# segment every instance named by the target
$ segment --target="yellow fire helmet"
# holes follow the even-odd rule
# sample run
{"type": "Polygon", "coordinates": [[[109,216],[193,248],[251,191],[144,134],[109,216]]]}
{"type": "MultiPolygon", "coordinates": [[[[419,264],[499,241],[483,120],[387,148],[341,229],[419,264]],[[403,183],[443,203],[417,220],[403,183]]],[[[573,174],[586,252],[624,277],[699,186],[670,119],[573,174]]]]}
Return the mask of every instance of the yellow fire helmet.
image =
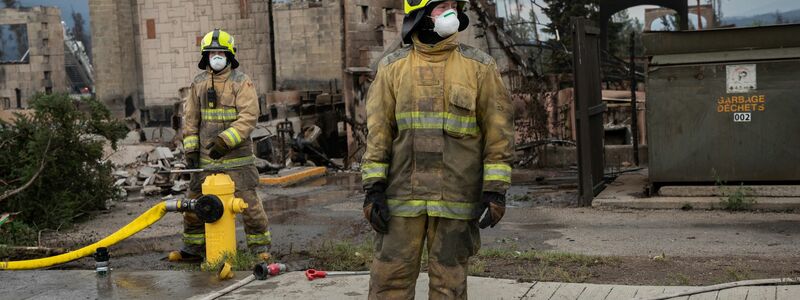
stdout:
{"type": "MultiPolygon", "coordinates": [[[[434,3],[447,1],[445,0],[404,0],[404,11],[406,15],[408,15],[415,11],[425,7],[429,4],[434,3]]],[[[463,4],[469,2],[466,0],[454,0],[457,2],[463,2],[459,3],[460,8],[463,4]]]]}
{"type": "Polygon", "coordinates": [[[216,51],[223,51],[227,53],[228,59],[230,61],[232,69],[236,69],[239,65],[238,61],[235,58],[237,48],[235,46],[234,37],[228,33],[217,28],[207,33],[200,42],[200,48],[202,56],[201,60],[198,64],[198,68],[205,70],[208,65],[208,58],[205,52],[216,51]]]}
{"type": "MultiPolygon", "coordinates": [[[[421,22],[423,18],[430,10],[426,10],[426,7],[433,7],[438,3],[447,1],[449,0],[404,0],[404,9],[405,15],[401,35],[405,44],[411,44],[411,36],[421,22]]],[[[468,2],[468,0],[455,0],[458,4],[459,31],[465,30],[469,24],[469,19],[464,12],[464,7],[468,2]]]]}

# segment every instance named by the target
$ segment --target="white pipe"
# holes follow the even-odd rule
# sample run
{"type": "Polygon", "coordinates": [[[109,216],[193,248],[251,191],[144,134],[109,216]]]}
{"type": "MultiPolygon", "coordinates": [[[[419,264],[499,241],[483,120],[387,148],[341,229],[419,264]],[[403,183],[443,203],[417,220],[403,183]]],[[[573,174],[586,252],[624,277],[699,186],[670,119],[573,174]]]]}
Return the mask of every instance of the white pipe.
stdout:
{"type": "Polygon", "coordinates": [[[750,286],[773,285],[791,285],[800,284],[800,277],[796,277],[794,278],[785,278],[769,279],[751,280],[732,282],[702,287],[689,291],[682,292],[664,296],[660,296],[652,298],[645,298],[641,300],[663,300],[686,296],[694,295],[709,292],[738,287],[750,286]]]}
{"type": "Polygon", "coordinates": [[[233,291],[255,280],[255,275],[249,275],[249,276],[241,280],[236,283],[221,290],[209,294],[200,300],[213,300],[223,296],[228,293],[233,291]]]}

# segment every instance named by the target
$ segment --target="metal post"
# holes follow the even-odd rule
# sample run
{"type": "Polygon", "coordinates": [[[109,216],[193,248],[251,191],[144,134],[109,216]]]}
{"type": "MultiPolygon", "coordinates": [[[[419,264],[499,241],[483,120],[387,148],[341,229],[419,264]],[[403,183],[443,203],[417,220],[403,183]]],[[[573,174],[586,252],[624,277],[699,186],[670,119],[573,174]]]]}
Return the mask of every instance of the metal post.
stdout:
{"type": "Polygon", "coordinates": [[[630,80],[631,92],[631,126],[633,150],[633,154],[634,164],[638,166],[639,164],[639,145],[638,120],[637,97],[636,93],[637,87],[635,56],[635,33],[631,32],[630,37],[630,72],[631,76],[630,80]]]}
{"type": "Polygon", "coordinates": [[[599,46],[599,39],[600,29],[590,25],[588,20],[576,17],[573,21],[573,71],[575,83],[575,92],[578,157],[579,181],[579,206],[590,206],[594,196],[604,188],[603,125],[603,114],[606,106],[602,103],[601,89],[599,46]]]}

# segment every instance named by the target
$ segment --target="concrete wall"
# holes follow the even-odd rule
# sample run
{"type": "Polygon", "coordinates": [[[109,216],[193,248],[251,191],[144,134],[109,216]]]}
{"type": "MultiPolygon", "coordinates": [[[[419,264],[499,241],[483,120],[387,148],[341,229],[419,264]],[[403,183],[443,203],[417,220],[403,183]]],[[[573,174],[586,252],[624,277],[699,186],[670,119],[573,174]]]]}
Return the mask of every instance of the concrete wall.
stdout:
{"type": "MultiPolygon", "coordinates": [[[[260,96],[271,89],[271,75],[269,45],[268,7],[266,1],[242,0],[89,0],[94,44],[93,58],[96,72],[97,97],[116,108],[117,116],[130,116],[139,117],[133,109],[147,110],[169,107],[180,99],[179,90],[190,85],[192,78],[201,71],[197,67],[200,58],[199,39],[214,28],[219,28],[234,35],[237,49],[237,59],[240,63],[239,69],[250,75],[260,96]]],[[[153,113],[148,116],[162,121],[164,113],[153,113]]]]}
{"type": "Polygon", "coordinates": [[[333,84],[335,89],[341,89],[342,83],[342,33],[341,2],[337,0],[324,0],[317,2],[300,2],[276,3],[274,7],[274,14],[276,61],[276,80],[277,90],[319,90],[328,91],[333,84]]]}
{"type": "Polygon", "coordinates": [[[240,63],[239,69],[251,76],[259,94],[263,95],[270,87],[270,77],[268,7],[264,1],[241,0],[198,0],[192,1],[160,0],[138,0],[136,8],[138,16],[136,23],[139,32],[136,37],[140,44],[141,53],[142,79],[144,90],[145,105],[169,105],[178,100],[180,87],[189,86],[193,77],[201,71],[196,67],[200,59],[199,41],[205,34],[217,27],[234,35],[237,49],[237,59],[240,63]],[[154,35],[148,31],[148,22],[154,25],[154,35]]]}
{"type": "MultiPolygon", "coordinates": [[[[368,51],[370,47],[382,47],[386,46],[384,40],[391,39],[385,37],[383,32],[385,19],[388,10],[397,10],[402,11],[403,7],[403,1],[387,0],[342,0],[344,4],[345,34],[346,44],[345,67],[355,67],[364,66],[361,60],[361,51],[366,50],[368,51]]],[[[399,29],[397,32],[397,38],[399,38],[399,29]]]]}
{"type": "Polygon", "coordinates": [[[0,24],[26,24],[29,50],[29,63],[0,64],[0,107],[8,106],[12,108],[17,108],[17,88],[21,97],[19,105],[23,108],[27,108],[29,98],[39,92],[68,92],[70,88],[67,79],[64,58],[64,51],[63,29],[61,25],[60,10],[54,7],[35,7],[23,9],[0,9],[0,24]]]}
{"type": "Polygon", "coordinates": [[[143,101],[141,90],[141,66],[137,63],[138,51],[135,38],[138,29],[134,25],[133,20],[135,19],[133,7],[135,0],[90,0],[89,3],[92,40],[92,60],[95,73],[95,93],[97,98],[105,103],[116,117],[124,117],[132,113],[131,107],[142,105],[143,101]],[[128,108],[126,113],[126,104],[128,108]]]}
{"type": "MultiPolygon", "coordinates": [[[[361,67],[368,67],[375,61],[380,59],[381,48],[385,50],[396,43],[387,43],[400,39],[400,29],[397,24],[402,24],[402,18],[398,19],[397,11],[402,12],[403,8],[403,2],[390,0],[343,0],[345,25],[344,26],[345,38],[344,68],[349,69],[361,67]],[[386,15],[395,15],[393,23],[386,15]]],[[[351,119],[354,123],[362,125],[366,123],[365,102],[366,93],[369,83],[368,74],[343,72],[343,95],[346,105],[346,116],[351,119]]],[[[358,149],[364,150],[360,146],[364,139],[364,132],[348,126],[348,156],[344,163],[349,164],[354,160],[360,162],[361,154],[358,149]]]]}

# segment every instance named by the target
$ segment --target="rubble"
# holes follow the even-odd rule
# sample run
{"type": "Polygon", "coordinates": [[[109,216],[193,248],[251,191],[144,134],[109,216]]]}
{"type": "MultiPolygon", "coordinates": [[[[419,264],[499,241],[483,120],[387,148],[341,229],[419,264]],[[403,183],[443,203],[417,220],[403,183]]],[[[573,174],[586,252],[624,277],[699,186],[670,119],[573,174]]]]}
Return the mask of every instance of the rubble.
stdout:
{"type": "Polygon", "coordinates": [[[109,161],[117,168],[113,173],[116,179],[114,185],[120,188],[120,196],[126,201],[144,201],[145,196],[182,194],[187,190],[189,182],[188,175],[180,174],[170,174],[169,171],[176,169],[186,169],[183,161],[183,152],[181,148],[171,149],[166,147],[149,144],[133,144],[120,146],[119,150],[107,156],[109,161]]]}
{"type": "MultiPolygon", "coordinates": [[[[188,189],[191,170],[187,170],[187,167],[183,161],[183,149],[179,146],[172,149],[161,144],[147,143],[136,143],[132,137],[129,144],[122,144],[115,153],[107,149],[107,161],[111,162],[115,167],[113,174],[115,178],[114,185],[120,189],[119,195],[126,201],[144,201],[147,196],[163,196],[182,195],[188,189]],[[188,172],[174,172],[178,170],[185,170],[188,172]]],[[[322,131],[318,126],[310,126],[292,136],[287,136],[283,151],[278,157],[256,155],[256,167],[261,174],[277,174],[282,171],[293,170],[289,167],[303,166],[310,167],[321,165],[340,171],[344,171],[344,161],[340,159],[332,159],[326,156],[317,141],[322,131]],[[279,159],[285,157],[284,161],[279,159]]],[[[278,138],[266,126],[260,126],[256,135],[258,141],[278,138]]],[[[270,154],[277,151],[272,148],[273,143],[267,143],[270,154]]],[[[352,171],[357,171],[359,163],[351,164],[352,171]]]]}

